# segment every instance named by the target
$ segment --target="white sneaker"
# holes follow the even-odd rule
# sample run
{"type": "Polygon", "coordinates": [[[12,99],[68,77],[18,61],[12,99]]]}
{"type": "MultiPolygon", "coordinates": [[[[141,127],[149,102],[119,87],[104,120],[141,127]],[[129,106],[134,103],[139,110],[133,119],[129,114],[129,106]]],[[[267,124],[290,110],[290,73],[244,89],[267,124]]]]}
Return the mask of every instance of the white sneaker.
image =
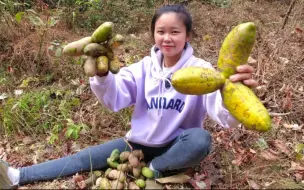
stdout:
{"type": "Polygon", "coordinates": [[[9,165],[9,164],[0,159],[0,189],[13,189],[14,187],[8,176],[8,171],[7,173],[9,165]]]}

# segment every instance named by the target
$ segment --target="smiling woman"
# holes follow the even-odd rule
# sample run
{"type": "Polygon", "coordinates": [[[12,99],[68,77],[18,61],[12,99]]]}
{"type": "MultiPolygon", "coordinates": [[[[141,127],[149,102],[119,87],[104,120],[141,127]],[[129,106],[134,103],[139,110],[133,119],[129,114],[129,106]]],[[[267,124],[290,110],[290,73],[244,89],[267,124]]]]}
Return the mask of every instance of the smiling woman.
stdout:
{"type": "MultiPolygon", "coordinates": [[[[4,179],[10,178],[11,183],[0,182],[0,187],[7,187],[13,184],[25,184],[43,180],[47,180],[72,175],[81,171],[104,169],[108,167],[107,159],[113,150],[117,149],[121,152],[128,150],[136,150],[142,150],[145,156],[145,161],[153,172],[155,178],[169,174],[173,171],[180,171],[196,165],[210,153],[212,139],[209,132],[202,127],[204,119],[208,116],[223,127],[233,127],[239,124],[224,106],[220,91],[216,91],[205,95],[189,95],[181,94],[171,87],[171,80],[172,74],[183,68],[193,66],[214,69],[211,64],[193,55],[194,51],[188,40],[192,27],[192,18],[183,5],[167,5],[158,10],[152,19],[151,28],[155,44],[150,50],[151,54],[138,62],[122,69],[116,74],[109,72],[102,76],[92,76],[89,80],[92,91],[102,105],[115,112],[125,108],[134,105],[134,111],[131,121],[131,128],[123,138],[114,139],[108,142],[87,148],[72,155],[19,169],[8,168],[8,173],[0,173],[0,177],[4,179]]],[[[245,69],[241,71],[237,70],[237,81],[247,80],[251,75],[251,69],[245,69]]]]}
{"type": "Polygon", "coordinates": [[[180,19],[178,14],[172,13],[166,13],[159,17],[159,18],[156,22],[156,27],[154,33],[154,38],[156,46],[162,51],[164,58],[164,66],[167,67],[172,67],[180,58],[183,50],[187,41],[188,41],[189,37],[186,30],[186,26],[184,25],[182,20],[180,19]]]}

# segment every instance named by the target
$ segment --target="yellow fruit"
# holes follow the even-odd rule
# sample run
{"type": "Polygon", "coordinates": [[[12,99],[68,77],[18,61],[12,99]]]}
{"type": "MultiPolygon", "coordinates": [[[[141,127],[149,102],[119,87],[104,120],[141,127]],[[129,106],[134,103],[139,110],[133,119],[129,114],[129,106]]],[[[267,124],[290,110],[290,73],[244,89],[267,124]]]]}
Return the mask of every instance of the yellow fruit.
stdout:
{"type": "Polygon", "coordinates": [[[191,66],[193,67],[188,67],[180,69],[173,74],[172,77],[171,82],[174,89],[179,92],[183,94],[196,95],[201,95],[216,91],[217,90],[223,86],[225,82],[225,79],[223,75],[219,72],[214,69],[210,68],[196,67],[191,66]]]}
{"type": "Polygon", "coordinates": [[[96,58],[89,56],[85,62],[84,65],[84,71],[87,76],[92,77],[96,75],[97,73],[96,58]]]}
{"type": "Polygon", "coordinates": [[[111,37],[113,29],[114,24],[111,22],[105,22],[99,26],[93,33],[91,37],[92,37],[92,42],[95,43],[102,43],[106,41],[111,37]]]}
{"type": "Polygon", "coordinates": [[[101,190],[106,190],[111,189],[111,185],[108,179],[104,178],[102,178],[100,183],[99,188],[101,190]]]}
{"type": "Polygon", "coordinates": [[[122,35],[118,34],[116,34],[111,38],[110,38],[108,42],[108,46],[112,49],[114,49],[118,47],[124,43],[125,39],[122,35]]]}
{"type": "Polygon", "coordinates": [[[104,45],[96,43],[91,43],[87,45],[86,45],[83,51],[85,55],[97,57],[102,55],[107,53],[106,52],[108,51],[106,47],[104,45]]]}
{"type": "Polygon", "coordinates": [[[236,73],[236,67],[242,64],[246,64],[249,56],[254,45],[255,40],[256,36],[256,27],[254,23],[252,22],[247,22],[238,25],[229,32],[222,45],[219,54],[217,66],[218,68],[226,78],[236,73]]]}
{"type": "Polygon", "coordinates": [[[105,56],[99,56],[97,59],[97,71],[99,74],[103,74],[107,72],[108,72],[108,58],[105,56]]]}
{"type": "Polygon", "coordinates": [[[223,102],[229,112],[240,122],[244,125],[247,129],[256,131],[263,132],[270,130],[271,126],[271,119],[267,109],[264,106],[259,99],[254,93],[251,89],[239,82],[237,83],[233,83],[228,79],[227,79],[224,86],[221,91],[223,99],[223,102]]]}
{"type": "Polygon", "coordinates": [[[118,57],[114,55],[113,59],[111,60],[110,61],[109,65],[109,69],[113,74],[117,74],[119,72],[120,68],[120,62],[118,57]]]}
{"type": "Polygon", "coordinates": [[[79,56],[84,54],[83,49],[84,51],[84,47],[90,43],[91,43],[91,37],[85,37],[81,39],[70,43],[66,45],[63,49],[63,53],[64,55],[73,56],[79,56]]]}

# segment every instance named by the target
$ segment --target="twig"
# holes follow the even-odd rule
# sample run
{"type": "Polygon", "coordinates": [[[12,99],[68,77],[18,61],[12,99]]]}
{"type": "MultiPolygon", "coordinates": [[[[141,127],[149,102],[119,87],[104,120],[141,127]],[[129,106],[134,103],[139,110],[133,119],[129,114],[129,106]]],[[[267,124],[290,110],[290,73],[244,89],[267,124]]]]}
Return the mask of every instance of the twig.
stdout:
{"type": "Polygon", "coordinates": [[[131,146],[127,140],[127,139],[124,138],[124,140],[128,146],[129,146],[131,151],[133,151],[133,147],[131,146]]]}
{"type": "Polygon", "coordinates": [[[295,0],[292,0],[290,4],[287,12],[284,18],[283,24],[281,28],[282,29],[284,29],[285,25],[290,14],[293,6],[295,4],[295,0]]]}
{"type": "Polygon", "coordinates": [[[272,116],[283,116],[291,114],[291,112],[283,113],[276,113],[270,112],[269,115],[272,116]]]}

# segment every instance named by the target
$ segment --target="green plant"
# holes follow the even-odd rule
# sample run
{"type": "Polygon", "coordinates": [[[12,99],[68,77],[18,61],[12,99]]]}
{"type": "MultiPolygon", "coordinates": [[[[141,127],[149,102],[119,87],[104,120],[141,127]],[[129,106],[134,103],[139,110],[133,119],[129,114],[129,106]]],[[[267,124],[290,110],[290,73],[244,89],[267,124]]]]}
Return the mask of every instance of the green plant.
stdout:
{"type": "Polygon", "coordinates": [[[73,138],[76,140],[77,139],[78,139],[80,131],[84,128],[87,128],[87,125],[83,124],[76,124],[72,121],[74,120],[68,119],[67,118],[68,124],[67,122],[67,127],[68,127],[66,132],[65,135],[68,138],[72,137],[73,138]]]}
{"type": "Polygon", "coordinates": [[[62,130],[67,119],[71,118],[71,113],[72,115],[74,109],[80,105],[80,100],[72,95],[69,91],[57,90],[45,90],[41,91],[36,91],[24,93],[18,97],[8,98],[0,109],[0,123],[2,123],[0,130],[3,128],[6,134],[10,134],[13,132],[19,132],[29,134],[47,133],[52,132],[50,133],[58,134],[62,130]]]}
{"type": "Polygon", "coordinates": [[[230,7],[231,3],[231,0],[202,0],[205,2],[218,6],[223,8],[230,7]]]}

